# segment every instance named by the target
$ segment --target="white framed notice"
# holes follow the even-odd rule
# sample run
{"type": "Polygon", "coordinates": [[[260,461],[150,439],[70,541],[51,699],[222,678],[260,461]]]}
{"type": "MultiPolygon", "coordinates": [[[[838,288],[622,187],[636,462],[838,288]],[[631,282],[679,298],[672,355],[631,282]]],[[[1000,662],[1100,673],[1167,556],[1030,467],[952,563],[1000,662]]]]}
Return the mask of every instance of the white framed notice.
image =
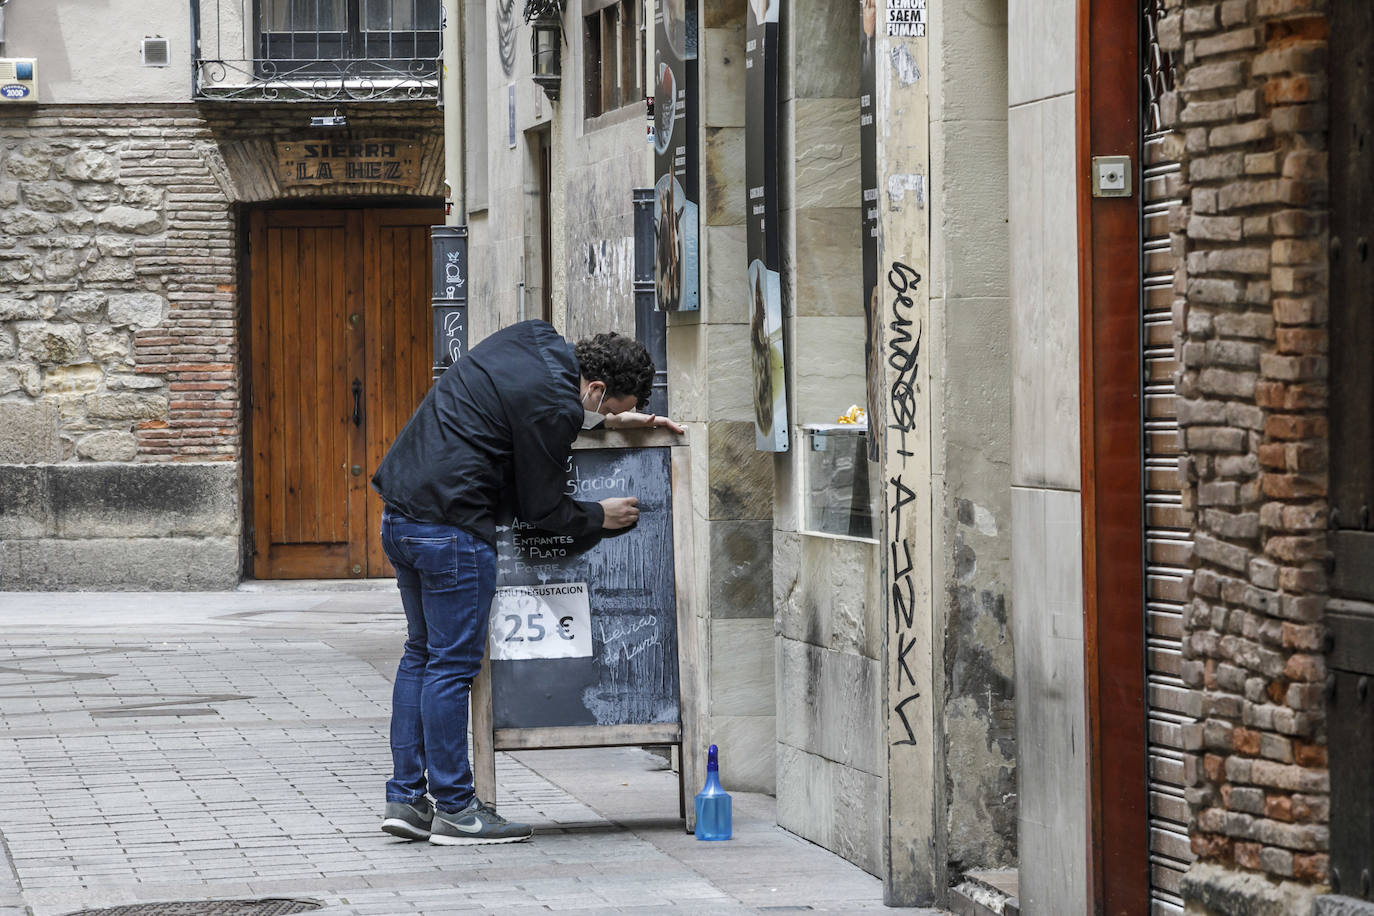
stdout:
{"type": "Polygon", "coordinates": [[[591,657],[593,653],[588,586],[584,583],[556,583],[499,587],[492,601],[489,625],[489,654],[492,661],[577,658],[591,657]]]}

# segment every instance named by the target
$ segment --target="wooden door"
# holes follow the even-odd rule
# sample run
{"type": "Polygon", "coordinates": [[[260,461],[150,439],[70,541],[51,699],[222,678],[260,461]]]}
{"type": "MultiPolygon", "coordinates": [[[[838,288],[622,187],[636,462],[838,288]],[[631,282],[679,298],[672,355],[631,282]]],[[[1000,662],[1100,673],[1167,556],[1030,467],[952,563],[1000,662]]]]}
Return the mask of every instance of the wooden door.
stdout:
{"type": "MultiPolygon", "coordinates": [[[[369,478],[431,385],[433,361],[429,298],[431,285],[429,226],[443,223],[442,210],[405,210],[370,211],[366,226],[366,246],[368,252],[366,370],[366,400],[367,428],[366,465],[369,478]]],[[[381,499],[369,485],[366,498],[366,559],[369,577],[394,575],[382,551],[380,536],[381,499]]]]}
{"type": "Polygon", "coordinates": [[[392,574],[379,546],[380,500],[367,484],[374,469],[427,388],[430,362],[428,327],[428,226],[441,221],[440,210],[375,210],[255,211],[250,220],[250,312],[253,545],[253,574],[259,578],[344,578],[392,574]]]}

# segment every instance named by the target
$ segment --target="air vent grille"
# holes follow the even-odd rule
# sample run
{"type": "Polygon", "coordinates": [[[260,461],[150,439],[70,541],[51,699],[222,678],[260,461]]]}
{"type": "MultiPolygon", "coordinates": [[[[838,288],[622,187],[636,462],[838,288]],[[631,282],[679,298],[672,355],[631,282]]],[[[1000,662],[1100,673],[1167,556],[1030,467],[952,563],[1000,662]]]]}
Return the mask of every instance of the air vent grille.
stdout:
{"type": "Polygon", "coordinates": [[[143,65],[149,67],[165,67],[169,65],[170,51],[168,39],[157,37],[152,38],[146,38],[142,40],[142,55],[143,65]]]}

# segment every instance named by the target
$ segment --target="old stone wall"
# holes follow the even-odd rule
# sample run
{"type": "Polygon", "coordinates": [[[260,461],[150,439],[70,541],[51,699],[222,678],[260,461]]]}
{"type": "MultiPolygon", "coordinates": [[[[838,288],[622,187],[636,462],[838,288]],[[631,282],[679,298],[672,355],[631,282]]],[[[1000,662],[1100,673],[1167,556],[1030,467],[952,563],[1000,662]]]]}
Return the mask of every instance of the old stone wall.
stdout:
{"type": "MultiPolygon", "coordinates": [[[[273,140],[311,136],[307,113],[296,107],[149,105],[120,107],[50,106],[0,112],[0,451],[0,588],[114,588],[225,587],[239,580],[243,433],[240,327],[239,204],[296,197],[396,199],[397,189],[379,184],[300,190],[279,186],[273,140]]],[[[424,149],[418,184],[404,195],[432,200],[440,189],[439,116],[430,106],[387,105],[350,111],[350,128],[333,136],[399,135],[421,139],[424,149]]]]}
{"type": "Polygon", "coordinates": [[[9,243],[0,256],[0,279],[6,290],[0,305],[0,406],[8,422],[0,460],[13,463],[179,459],[233,460],[239,452],[238,395],[235,364],[233,227],[224,193],[203,163],[199,148],[209,140],[203,124],[189,109],[109,110],[48,108],[26,117],[6,114],[0,124],[0,225],[9,243]]]}
{"type": "Polygon", "coordinates": [[[1196,513],[1195,562],[1185,623],[1183,681],[1199,693],[1199,721],[1187,729],[1193,851],[1200,857],[1182,885],[1192,913],[1306,912],[1300,898],[1327,882],[1329,791],[1323,717],[1327,462],[1326,12],[1324,0],[1228,0],[1214,4],[1170,0],[1159,43],[1177,56],[1176,91],[1164,97],[1163,115],[1175,130],[1171,141],[1184,166],[1183,204],[1173,219],[1174,246],[1184,260],[1176,277],[1176,332],[1181,353],[1179,419],[1184,441],[1185,504],[1196,513]]]}

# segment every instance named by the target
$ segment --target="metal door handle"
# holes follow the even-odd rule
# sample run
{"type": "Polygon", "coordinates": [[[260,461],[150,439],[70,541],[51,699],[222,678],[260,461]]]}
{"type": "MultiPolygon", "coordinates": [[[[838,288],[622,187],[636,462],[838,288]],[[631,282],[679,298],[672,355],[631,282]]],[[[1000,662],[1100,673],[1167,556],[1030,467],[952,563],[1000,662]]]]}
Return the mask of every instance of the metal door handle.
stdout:
{"type": "Polygon", "coordinates": [[[362,386],[360,379],[354,379],[352,383],[353,405],[352,421],[355,426],[361,426],[362,418],[361,396],[362,386]]]}

